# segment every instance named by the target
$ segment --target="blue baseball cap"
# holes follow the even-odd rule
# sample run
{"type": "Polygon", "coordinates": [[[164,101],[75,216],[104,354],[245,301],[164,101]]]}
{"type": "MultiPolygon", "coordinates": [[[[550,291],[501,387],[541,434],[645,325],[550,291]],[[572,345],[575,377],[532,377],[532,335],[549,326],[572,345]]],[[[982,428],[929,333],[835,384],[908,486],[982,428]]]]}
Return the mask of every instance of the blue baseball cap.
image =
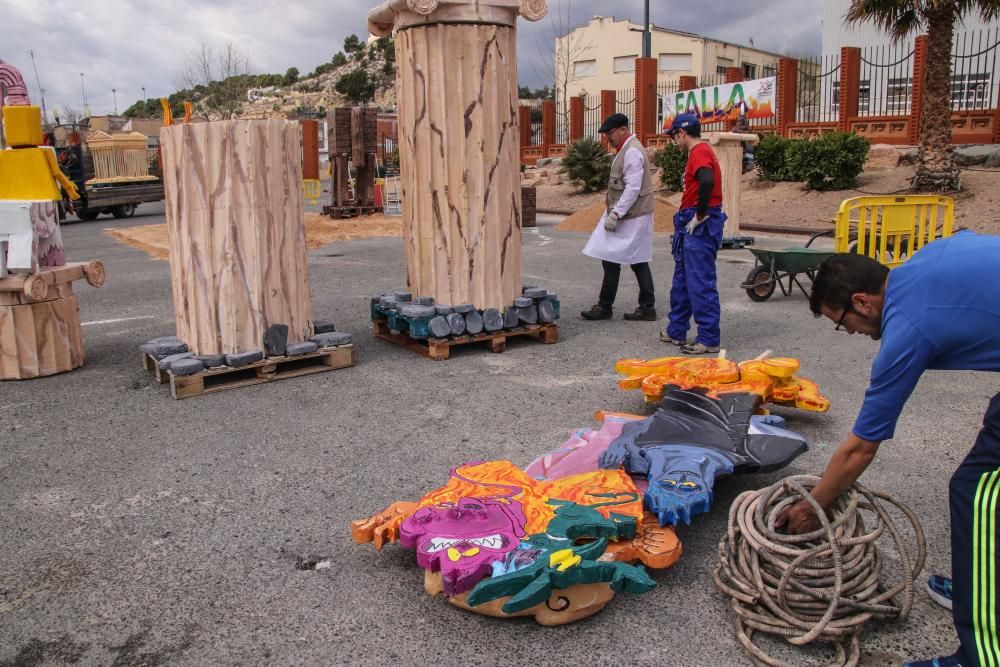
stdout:
{"type": "Polygon", "coordinates": [[[668,135],[672,136],[682,129],[690,127],[700,127],[700,120],[695,114],[687,113],[681,113],[674,118],[670,128],[667,132],[668,135]]]}

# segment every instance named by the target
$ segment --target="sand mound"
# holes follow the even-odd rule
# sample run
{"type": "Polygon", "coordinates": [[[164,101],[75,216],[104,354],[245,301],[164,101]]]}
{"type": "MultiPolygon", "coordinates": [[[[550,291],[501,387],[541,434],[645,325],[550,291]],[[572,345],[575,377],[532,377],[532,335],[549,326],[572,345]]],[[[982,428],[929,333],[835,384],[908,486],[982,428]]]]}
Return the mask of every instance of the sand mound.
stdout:
{"type": "MultiPolygon", "coordinates": [[[[334,220],[321,214],[305,213],[307,248],[311,250],[319,248],[333,242],[375,237],[402,236],[402,218],[379,215],[374,215],[348,219],[334,220]]],[[[156,224],[119,229],[115,228],[104,229],[105,233],[120,242],[148,253],[155,259],[167,259],[169,255],[168,233],[166,224],[156,224]]]]}
{"type": "MultiPolygon", "coordinates": [[[[585,232],[592,232],[603,214],[606,206],[604,201],[599,201],[576,212],[566,218],[555,227],[560,231],[585,232]]],[[[673,233],[673,217],[678,208],[658,195],[655,199],[654,224],[654,233],[673,233]]]]}

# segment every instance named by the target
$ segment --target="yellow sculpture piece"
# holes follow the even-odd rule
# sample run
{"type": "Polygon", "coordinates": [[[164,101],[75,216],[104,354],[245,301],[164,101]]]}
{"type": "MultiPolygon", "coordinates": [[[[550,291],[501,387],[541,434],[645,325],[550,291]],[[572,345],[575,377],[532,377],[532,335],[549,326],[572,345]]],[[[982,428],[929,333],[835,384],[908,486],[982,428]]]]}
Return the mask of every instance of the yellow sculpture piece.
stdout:
{"type": "Polygon", "coordinates": [[[71,199],[80,199],[76,187],[60,170],[54,153],[51,149],[37,147],[41,140],[41,117],[39,108],[27,106],[4,106],[3,111],[5,140],[10,149],[0,151],[0,200],[55,201],[62,199],[57,183],[65,190],[71,199]]]}
{"type": "Polygon", "coordinates": [[[722,394],[740,392],[757,393],[766,402],[816,412],[826,412],[830,406],[829,400],[821,394],[818,385],[812,380],[796,375],[800,368],[799,360],[791,358],[756,359],[739,363],[723,358],[664,357],[650,360],[624,359],[618,361],[614,370],[625,376],[618,384],[622,390],[641,389],[647,403],[655,403],[662,400],[665,386],[674,385],[684,388],[704,388],[709,396],[716,397],[722,394]]]}

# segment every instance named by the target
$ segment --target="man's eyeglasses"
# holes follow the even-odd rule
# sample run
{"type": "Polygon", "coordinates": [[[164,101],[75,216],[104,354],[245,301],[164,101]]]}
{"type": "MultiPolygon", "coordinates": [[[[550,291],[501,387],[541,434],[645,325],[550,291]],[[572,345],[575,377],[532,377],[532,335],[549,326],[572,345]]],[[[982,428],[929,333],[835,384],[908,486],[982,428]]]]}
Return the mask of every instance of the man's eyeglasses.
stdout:
{"type": "Polygon", "coordinates": [[[846,316],[849,312],[853,312],[853,307],[849,304],[843,311],[841,316],[838,320],[835,326],[835,331],[842,331],[846,330],[843,324],[844,320],[846,316]]]}

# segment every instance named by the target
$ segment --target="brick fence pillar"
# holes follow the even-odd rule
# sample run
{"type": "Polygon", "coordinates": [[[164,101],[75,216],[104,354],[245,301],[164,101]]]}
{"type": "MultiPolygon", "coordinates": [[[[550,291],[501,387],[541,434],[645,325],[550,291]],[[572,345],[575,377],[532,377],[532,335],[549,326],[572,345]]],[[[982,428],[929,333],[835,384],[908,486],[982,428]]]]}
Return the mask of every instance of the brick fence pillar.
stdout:
{"type": "Polygon", "coordinates": [[[302,145],[303,155],[302,166],[303,172],[302,176],[304,180],[317,180],[320,178],[319,169],[318,120],[301,120],[300,122],[302,129],[302,145]]]}
{"type": "Polygon", "coordinates": [[[838,129],[846,133],[849,129],[851,120],[858,118],[859,106],[860,77],[861,51],[859,47],[841,47],[841,75],[839,95],[839,106],[838,129]]]}
{"type": "Polygon", "coordinates": [[[789,125],[797,120],[798,89],[798,61],[793,58],[780,58],[778,66],[776,100],[776,107],[775,111],[778,136],[787,137],[789,125]]]}
{"type": "Polygon", "coordinates": [[[518,107],[520,146],[522,150],[532,145],[531,134],[531,107],[523,105],[518,107]]]}
{"type": "Polygon", "coordinates": [[[636,58],[635,63],[635,117],[633,130],[640,141],[644,143],[647,135],[657,134],[656,121],[658,61],[654,58],[636,58]]]}
{"type": "Polygon", "coordinates": [[[568,142],[572,142],[582,138],[584,131],[584,124],[585,102],[583,96],[572,96],[569,101],[570,105],[569,112],[570,113],[568,142]]]}
{"type": "Polygon", "coordinates": [[[744,81],[744,74],[742,68],[738,67],[729,67],[725,69],[725,81],[727,84],[738,83],[744,81]]]}
{"type": "Polygon", "coordinates": [[[697,77],[688,75],[679,76],[679,84],[678,91],[686,91],[698,89],[697,77]]]}
{"type": "Polygon", "coordinates": [[[542,103],[542,112],[543,116],[542,127],[542,143],[546,148],[546,152],[549,146],[556,143],[556,127],[555,104],[552,100],[544,100],[542,103]]]}
{"type": "Polygon", "coordinates": [[[925,80],[927,68],[928,42],[928,35],[921,35],[915,38],[913,70],[911,104],[910,115],[910,124],[908,130],[908,142],[913,145],[919,144],[923,101],[925,93],[925,80]]]}
{"type": "MultiPolygon", "coordinates": [[[[617,100],[616,91],[612,90],[602,90],[600,94],[601,104],[601,123],[609,116],[617,112],[617,100]]],[[[605,146],[609,146],[606,138],[602,138],[602,142],[605,146]]]]}

